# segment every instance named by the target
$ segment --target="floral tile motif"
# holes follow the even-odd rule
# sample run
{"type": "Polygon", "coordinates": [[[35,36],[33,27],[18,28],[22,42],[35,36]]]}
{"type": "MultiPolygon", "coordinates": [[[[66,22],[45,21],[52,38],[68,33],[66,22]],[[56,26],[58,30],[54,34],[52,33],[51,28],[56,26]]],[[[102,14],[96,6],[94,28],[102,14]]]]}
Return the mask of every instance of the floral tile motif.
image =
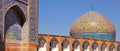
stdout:
{"type": "Polygon", "coordinates": [[[37,34],[37,16],[38,18],[37,13],[37,0],[31,0],[30,2],[29,0],[29,4],[30,14],[30,26],[29,24],[30,28],[30,33],[29,35],[30,39],[29,37],[30,41],[35,42],[36,42],[37,34]]]}

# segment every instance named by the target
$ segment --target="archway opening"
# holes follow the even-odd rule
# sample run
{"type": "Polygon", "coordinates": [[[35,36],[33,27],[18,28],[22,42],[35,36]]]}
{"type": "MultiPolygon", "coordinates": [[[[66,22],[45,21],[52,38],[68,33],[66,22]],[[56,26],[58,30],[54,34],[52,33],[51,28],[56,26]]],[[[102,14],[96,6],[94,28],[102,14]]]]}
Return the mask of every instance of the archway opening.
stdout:
{"type": "Polygon", "coordinates": [[[5,21],[4,26],[4,40],[7,41],[21,40],[21,33],[22,33],[21,29],[23,26],[25,22],[26,21],[25,16],[22,10],[18,5],[15,5],[13,6],[7,10],[6,15],[5,13],[4,23],[5,21]]]}
{"type": "Polygon", "coordinates": [[[92,51],[99,51],[98,48],[98,43],[96,42],[94,42],[92,46],[92,51]]]}
{"type": "Polygon", "coordinates": [[[38,38],[38,44],[39,42],[38,47],[38,51],[46,51],[46,41],[43,37],[39,37],[41,38],[38,38]]]}
{"type": "Polygon", "coordinates": [[[64,39],[62,43],[62,51],[70,51],[69,42],[67,39],[64,39]]]}
{"type": "Polygon", "coordinates": [[[50,42],[50,51],[59,51],[58,44],[58,43],[57,39],[53,38],[52,38],[50,42]]]}
{"type": "Polygon", "coordinates": [[[120,51],[120,45],[118,45],[117,50],[118,51],[120,51]]]}
{"type": "Polygon", "coordinates": [[[73,49],[71,50],[76,51],[80,51],[80,44],[78,40],[75,40],[72,45],[72,46],[73,49]]]}
{"type": "Polygon", "coordinates": [[[115,49],[115,47],[112,43],[109,48],[109,51],[115,51],[114,47],[115,49]]]}
{"type": "Polygon", "coordinates": [[[107,46],[104,42],[101,46],[101,51],[107,51],[107,46]]]}
{"type": "Polygon", "coordinates": [[[83,51],[89,51],[90,49],[89,50],[89,45],[88,41],[85,41],[82,46],[83,47],[83,51]]]}

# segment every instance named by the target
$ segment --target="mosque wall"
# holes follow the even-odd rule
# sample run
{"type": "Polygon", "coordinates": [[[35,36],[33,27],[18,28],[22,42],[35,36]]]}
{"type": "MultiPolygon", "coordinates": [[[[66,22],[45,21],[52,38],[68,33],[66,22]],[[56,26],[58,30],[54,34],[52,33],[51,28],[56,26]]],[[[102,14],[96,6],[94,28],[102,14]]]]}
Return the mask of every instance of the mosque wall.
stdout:
{"type": "Polygon", "coordinates": [[[38,34],[38,47],[36,47],[40,50],[41,48],[41,51],[43,47],[41,47],[45,45],[46,48],[44,48],[44,51],[52,51],[50,50],[52,46],[54,49],[55,47],[59,47],[55,50],[58,51],[120,51],[120,42],[111,41],[107,40],[100,40],[85,38],[76,37],[66,36],[62,36],[50,35],[42,34],[38,34]],[[52,40],[54,38],[56,42],[57,43],[52,42],[53,43],[55,44],[51,45],[51,38],[52,40]],[[44,39],[44,43],[43,41],[44,39]],[[56,45],[57,44],[59,45],[56,45]],[[57,50],[58,49],[60,50],[57,50]]]}
{"type": "MultiPolygon", "coordinates": [[[[6,36],[6,33],[9,30],[8,28],[10,27],[12,27],[12,25],[17,25],[16,23],[18,23],[19,24],[19,26],[16,26],[19,27],[20,25],[21,29],[25,29],[24,27],[26,27],[27,25],[23,24],[26,23],[27,21],[26,21],[28,16],[27,16],[28,14],[27,13],[29,12],[27,11],[27,5],[26,4],[22,4],[21,2],[18,2],[18,0],[15,1],[14,0],[1,0],[2,3],[2,6],[3,7],[2,10],[3,11],[2,14],[3,14],[3,17],[2,17],[3,19],[2,19],[2,27],[4,31],[2,31],[2,34],[1,34],[3,38],[1,38],[5,40],[6,37],[5,36],[6,36]],[[4,26],[5,23],[7,24],[4,26]],[[4,28],[6,28],[4,29],[4,28]],[[22,19],[23,19],[23,20],[22,19]],[[8,27],[8,28],[7,27],[8,27]]],[[[15,32],[19,32],[20,34],[19,34],[20,36],[19,36],[21,40],[22,37],[21,37],[25,33],[22,34],[22,32],[19,32],[19,31],[14,30],[15,32]]],[[[14,27],[14,29],[17,29],[13,26],[14,27]]],[[[13,29],[12,29],[13,30],[13,29]]]]}
{"type": "MultiPolygon", "coordinates": [[[[3,12],[2,14],[3,10],[3,4],[2,0],[0,0],[0,28],[4,27],[3,26],[2,24],[3,22],[2,17],[3,19],[3,12]]],[[[3,29],[0,29],[0,40],[1,42],[3,37],[2,36],[3,31],[2,33],[3,29]]]]}
{"type": "Polygon", "coordinates": [[[38,5],[37,4],[38,0],[0,0],[0,28],[2,29],[0,29],[0,51],[36,51],[37,43],[37,37],[36,37],[38,33],[37,32],[37,8],[38,5]],[[3,50],[1,50],[1,49],[5,49],[3,50]]]}
{"type": "MultiPolygon", "coordinates": [[[[4,45],[2,44],[4,43],[3,40],[3,28],[2,30],[3,24],[2,26],[3,20],[2,21],[3,17],[3,12],[2,14],[3,10],[3,4],[2,0],[0,0],[0,48],[3,48],[4,45]]],[[[0,49],[0,51],[3,51],[3,49],[0,49]]]]}
{"type": "Polygon", "coordinates": [[[2,48],[1,46],[0,51],[17,51],[15,50],[19,51],[23,48],[20,47],[23,47],[23,43],[22,42],[24,41],[22,40],[27,38],[23,37],[25,35],[29,33],[23,33],[24,31],[22,30],[26,29],[27,25],[24,25],[28,22],[26,21],[28,16],[26,15],[28,15],[27,6],[24,2],[24,5],[23,3],[18,1],[19,0],[0,0],[0,13],[1,11],[0,16],[0,24],[1,22],[0,26],[1,30],[0,28],[0,37],[2,38],[0,38],[2,41],[1,40],[0,44],[2,44],[2,48]],[[2,49],[4,50],[1,50],[2,49]]]}
{"type": "MultiPolygon", "coordinates": [[[[38,8],[37,10],[38,6],[38,0],[0,0],[0,29],[1,27],[0,32],[0,51],[38,51],[36,50],[41,51],[120,51],[120,42],[111,41],[107,40],[100,40],[83,38],[68,36],[63,36],[49,35],[45,35],[39,34],[38,36],[38,8]]],[[[114,29],[108,30],[109,33],[109,31],[113,33],[114,34],[115,34],[114,28],[112,24],[112,28],[114,29]]],[[[99,30],[107,30],[103,28],[102,28],[99,30]]],[[[106,27],[106,24],[103,24],[103,26],[105,25],[106,27]]],[[[84,29],[86,31],[87,29],[88,28],[84,29]]],[[[94,37],[96,36],[91,36],[94,37]]],[[[92,16],[91,18],[93,18],[92,16]]],[[[81,23],[80,25],[82,25],[81,23]]],[[[96,30],[95,28],[94,30],[96,30]]],[[[114,39],[114,35],[113,36],[114,39]]]]}

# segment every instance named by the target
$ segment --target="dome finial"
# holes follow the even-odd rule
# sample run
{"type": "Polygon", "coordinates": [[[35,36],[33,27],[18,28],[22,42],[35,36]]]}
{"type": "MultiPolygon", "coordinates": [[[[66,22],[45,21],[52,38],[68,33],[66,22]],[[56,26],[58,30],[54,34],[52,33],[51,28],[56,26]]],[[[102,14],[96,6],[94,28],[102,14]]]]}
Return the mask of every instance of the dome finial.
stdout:
{"type": "Polygon", "coordinates": [[[90,12],[94,12],[94,7],[92,5],[91,8],[90,12]]]}
{"type": "Polygon", "coordinates": [[[92,12],[94,9],[94,7],[92,5],[91,8],[92,12]]]}
{"type": "Polygon", "coordinates": [[[92,0],[91,4],[92,3],[90,12],[94,12],[94,2],[92,0]]]}

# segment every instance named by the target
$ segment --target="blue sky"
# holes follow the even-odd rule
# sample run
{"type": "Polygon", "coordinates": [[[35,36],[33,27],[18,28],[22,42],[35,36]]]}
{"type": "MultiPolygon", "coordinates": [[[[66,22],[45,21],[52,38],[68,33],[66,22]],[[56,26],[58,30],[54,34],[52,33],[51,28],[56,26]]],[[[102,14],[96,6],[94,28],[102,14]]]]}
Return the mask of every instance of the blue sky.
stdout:
{"type": "Polygon", "coordinates": [[[120,37],[119,39],[120,35],[120,0],[39,0],[39,33],[48,34],[56,35],[60,35],[69,36],[69,34],[71,26],[76,19],[86,13],[90,11],[91,10],[91,6],[94,6],[94,10],[105,16],[110,20],[112,21],[115,26],[116,30],[116,36],[117,41],[120,41],[120,37]]]}

